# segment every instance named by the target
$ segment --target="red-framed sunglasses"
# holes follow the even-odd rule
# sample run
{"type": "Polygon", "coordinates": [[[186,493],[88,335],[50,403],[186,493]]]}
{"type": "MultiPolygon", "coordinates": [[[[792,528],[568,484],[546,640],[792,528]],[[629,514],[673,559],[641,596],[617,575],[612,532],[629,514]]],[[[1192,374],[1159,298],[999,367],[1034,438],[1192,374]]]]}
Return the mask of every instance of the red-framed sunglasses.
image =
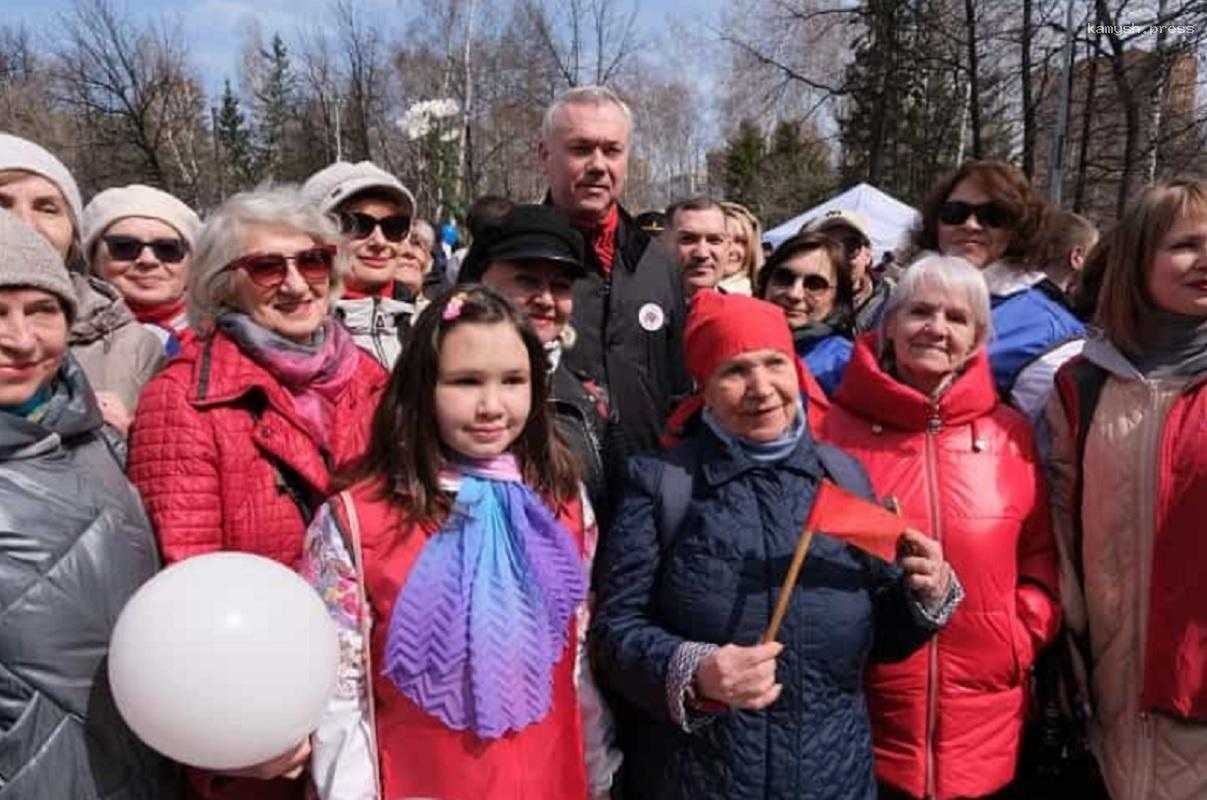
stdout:
{"type": "Polygon", "coordinates": [[[228,263],[224,270],[243,269],[252,282],[263,288],[276,288],[284,282],[288,272],[288,262],[293,261],[299,274],[309,284],[318,284],[330,279],[337,250],[335,245],[321,245],[288,255],[277,253],[255,253],[243,256],[228,263]]]}

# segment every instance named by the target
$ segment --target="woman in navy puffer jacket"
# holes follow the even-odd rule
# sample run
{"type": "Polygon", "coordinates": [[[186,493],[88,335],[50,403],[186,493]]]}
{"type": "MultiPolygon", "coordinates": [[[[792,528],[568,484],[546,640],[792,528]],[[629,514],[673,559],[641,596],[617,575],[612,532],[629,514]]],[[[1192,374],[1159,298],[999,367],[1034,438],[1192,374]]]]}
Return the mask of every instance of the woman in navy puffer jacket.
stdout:
{"type": "Polygon", "coordinates": [[[892,566],[822,533],[815,536],[776,643],[756,644],[768,624],[780,585],[823,476],[865,496],[871,493],[864,471],[842,452],[813,443],[798,392],[801,372],[781,310],[761,301],[703,291],[696,296],[685,334],[689,370],[704,389],[706,406],[701,429],[662,458],[643,457],[632,460],[627,492],[602,558],[591,644],[599,680],[633,706],[623,741],[626,751],[625,798],[875,798],[871,743],[862,682],[867,661],[901,659],[919,647],[946,619],[961,593],[937,545],[910,531],[902,537],[911,556],[892,566]],[[690,492],[680,519],[670,509],[690,492]]]}

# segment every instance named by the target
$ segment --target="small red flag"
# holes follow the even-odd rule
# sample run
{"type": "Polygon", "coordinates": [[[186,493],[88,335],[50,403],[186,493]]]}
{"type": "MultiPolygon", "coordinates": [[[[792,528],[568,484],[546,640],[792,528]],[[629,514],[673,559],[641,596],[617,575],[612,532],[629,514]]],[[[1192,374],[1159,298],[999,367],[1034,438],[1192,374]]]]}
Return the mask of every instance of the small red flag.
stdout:
{"type": "Polygon", "coordinates": [[[832,536],[853,545],[886,561],[894,561],[897,542],[906,527],[904,520],[891,512],[848,491],[828,480],[822,480],[805,528],[832,536]]]}

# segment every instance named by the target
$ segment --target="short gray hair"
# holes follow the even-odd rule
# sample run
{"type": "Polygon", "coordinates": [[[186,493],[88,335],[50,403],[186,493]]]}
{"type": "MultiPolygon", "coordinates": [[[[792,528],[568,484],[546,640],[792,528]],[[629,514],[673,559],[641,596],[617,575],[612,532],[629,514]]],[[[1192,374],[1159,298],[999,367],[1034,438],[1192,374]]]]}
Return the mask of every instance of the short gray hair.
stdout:
{"type": "Polygon", "coordinates": [[[255,189],[233,195],[211,214],[200,231],[186,289],[188,318],[191,326],[199,332],[206,332],[223,310],[239,310],[231,304],[231,273],[225,267],[246,252],[244,243],[249,230],[262,227],[288,228],[310,237],[317,243],[334,245],[338,248],[328,298],[331,305],[339,298],[349,266],[349,258],[338,227],[332,217],[323,213],[303,195],[297,186],[264,184],[255,189]]]}
{"type": "Polygon", "coordinates": [[[963,297],[971,311],[976,332],[973,350],[984,344],[991,336],[992,328],[988,287],[981,272],[963,258],[929,254],[909,266],[885,302],[878,328],[878,341],[879,355],[883,356],[891,345],[887,338],[888,325],[901,308],[909,304],[924,286],[936,287],[947,294],[963,297]]]}
{"type": "Polygon", "coordinates": [[[541,140],[547,143],[556,125],[556,116],[561,109],[568,105],[597,105],[611,104],[620,110],[625,120],[631,139],[633,131],[633,117],[630,107],[612,90],[604,86],[589,85],[570,88],[557,97],[547,108],[543,117],[540,132],[541,140]]]}

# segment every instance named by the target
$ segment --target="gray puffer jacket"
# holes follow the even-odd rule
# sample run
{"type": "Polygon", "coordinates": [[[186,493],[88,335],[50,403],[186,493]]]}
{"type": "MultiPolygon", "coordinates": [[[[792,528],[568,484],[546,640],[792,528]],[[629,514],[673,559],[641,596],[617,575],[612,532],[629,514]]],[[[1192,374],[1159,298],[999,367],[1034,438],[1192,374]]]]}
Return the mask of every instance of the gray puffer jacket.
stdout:
{"type": "Polygon", "coordinates": [[[69,357],[59,374],[54,393],[39,423],[0,411],[0,709],[0,799],[148,800],[180,796],[175,768],[138,741],[119,716],[109,690],[105,661],[111,630],[126,600],[158,569],[158,559],[151,529],[137,496],[102,437],[102,419],[92,391],[80,367],[69,357]]]}
{"type": "Polygon", "coordinates": [[[141,389],[159,369],[164,357],[164,345],[160,338],[139,323],[116,289],[98,278],[72,272],[72,282],[76,291],[79,310],[70,330],[69,346],[95,392],[110,392],[119,396],[129,413],[133,416],[141,389]]]}

